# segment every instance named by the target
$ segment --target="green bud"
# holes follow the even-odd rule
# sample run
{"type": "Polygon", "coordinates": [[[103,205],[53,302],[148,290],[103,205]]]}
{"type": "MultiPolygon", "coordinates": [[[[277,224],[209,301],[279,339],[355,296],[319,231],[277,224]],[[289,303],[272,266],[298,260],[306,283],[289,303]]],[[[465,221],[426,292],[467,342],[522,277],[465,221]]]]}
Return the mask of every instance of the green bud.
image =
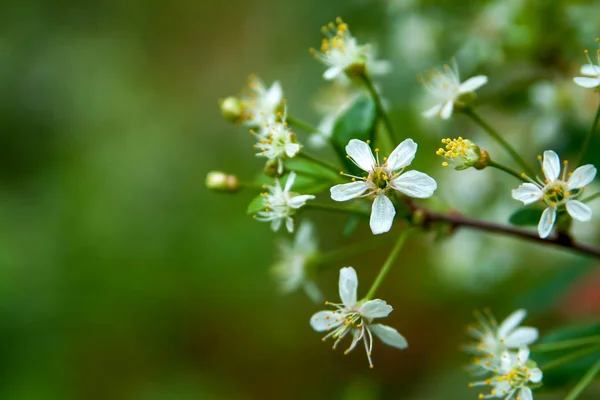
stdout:
{"type": "Polygon", "coordinates": [[[221,100],[219,103],[222,115],[226,120],[237,124],[241,122],[243,118],[242,106],[240,101],[237,97],[231,96],[221,100]]]}
{"type": "Polygon", "coordinates": [[[212,171],[207,174],[205,182],[207,188],[215,191],[224,192],[228,192],[232,193],[237,191],[240,187],[239,181],[237,177],[233,175],[229,175],[219,171],[212,171]]]}

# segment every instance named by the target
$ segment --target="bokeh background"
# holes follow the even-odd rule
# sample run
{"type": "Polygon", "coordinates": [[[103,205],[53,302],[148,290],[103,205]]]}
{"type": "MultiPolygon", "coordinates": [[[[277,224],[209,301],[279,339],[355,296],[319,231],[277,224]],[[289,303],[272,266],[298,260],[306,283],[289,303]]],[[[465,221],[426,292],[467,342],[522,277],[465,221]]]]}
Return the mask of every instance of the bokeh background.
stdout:
{"type": "MultiPolygon", "coordinates": [[[[600,312],[600,276],[597,262],[558,250],[466,231],[436,242],[431,234],[412,240],[378,294],[395,307],[387,323],[401,330],[411,345],[405,352],[376,344],[372,371],[360,349],[346,356],[332,351],[308,325],[309,317],[323,306],[312,304],[302,292],[281,297],[268,270],[276,257],[276,235],[246,214],[246,205],[257,194],[247,190],[232,196],[210,192],[203,186],[207,171],[215,169],[235,173],[247,181],[262,171],[246,131],[221,119],[217,99],[237,93],[254,71],[268,83],[280,80],[292,114],[316,124],[320,117],[316,95],[326,84],[321,78],[324,67],[310,57],[308,47],[320,45],[320,26],[341,15],[360,41],[376,43],[380,56],[393,62],[393,72],[377,80],[402,137],[412,137],[421,145],[415,167],[437,178],[440,196],[468,215],[504,222],[520,204],[509,197],[515,181],[494,171],[448,171],[434,154],[442,137],[460,135],[474,139],[500,160],[510,161],[476,126],[459,116],[447,122],[424,122],[419,114],[428,104],[416,74],[456,56],[462,75],[487,74],[491,82],[479,92],[479,111],[531,160],[548,147],[573,158],[593,118],[598,99],[594,92],[573,85],[572,78],[585,61],[583,49],[595,50],[600,10],[596,1],[527,0],[469,1],[398,0],[298,1],[152,1],[108,0],[101,2],[4,0],[0,6],[0,396],[4,399],[130,399],[134,400],[193,399],[475,399],[478,392],[466,387],[470,377],[461,369],[469,359],[457,349],[468,340],[463,329],[472,319],[472,309],[490,306],[501,319],[518,306],[529,309],[528,322],[544,332],[563,325],[595,320],[600,312]]],[[[366,291],[388,251],[386,247],[331,266],[319,277],[318,285],[330,300],[337,300],[337,275],[340,266],[352,265],[358,270],[361,292],[366,291]]],[[[326,251],[371,237],[365,224],[349,237],[342,235],[345,218],[308,212],[301,216],[317,222],[320,245],[326,251]]],[[[597,217],[591,223],[574,226],[579,238],[587,243],[600,244],[597,217]]],[[[536,399],[561,399],[567,390],[536,393],[536,399]]],[[[600,163],[597,138],[587,161],[600,163]]],[[[581,398],[600,398],[598,385],[581,398]]]]}

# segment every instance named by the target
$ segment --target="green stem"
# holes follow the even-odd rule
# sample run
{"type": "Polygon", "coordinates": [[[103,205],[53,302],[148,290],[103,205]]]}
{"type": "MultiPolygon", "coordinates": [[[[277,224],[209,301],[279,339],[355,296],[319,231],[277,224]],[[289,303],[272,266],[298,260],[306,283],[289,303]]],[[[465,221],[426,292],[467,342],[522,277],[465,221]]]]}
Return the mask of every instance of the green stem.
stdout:
{"type": "Polygon", "coordinates": [[[356,243],[318,255],[315,259],[316,262],[323,263],[329,263],[337,261],[341,259],[364,253],[381,247],[396,239],[396,237],[392,235],[384,235],[386,236],[371,239],[371,240],[361,243],[356,243]]]}
{"type": "Polygon", "coordinates": [[[587,203],[592,201],[600,197],[600,192],[598,192],[582,200],[582,202],[587,203]]]}
{"type": "Polygon", "coordinates": [[[341,170],[340,168],[326,162],[322,160],[307,154],[308,153],[300,152],[297,156],[305,159],[313,163],[323,167],[332,171],[339,175],[339,174],[341,170]]]}
{"type": "Polygon", "coordinates": [[[391,121],[384,108],[382,100],[379,94],[374,86],[372,81],[368,75],[365,73],[361,75],[362,80],[372,97],[375,102],[377,111],[379,118],[383,121],[390,140],[393,144],[397,143],[396,138],[393,127],[391,121]]]}
{"type": "Polygon", "coordinates": [[[531,346],[530,348],[532,352],[545,352],[568,349],[570,348],[577,347],[589,344],[600,344],[600,335],[591,336],[580,338],[572,339],[550,343],[542,343],[531,346]]]}
{"type": "Polygon", "coordinates": [[[568,394],[565,398],[565,400],[575,400],[585,389],[593,380],[600,370],[600,357],[586,373],[582,378],[576,385],[568,394]]]}
{"type": "Polygon", "coordinates": [[[331,204],[311,202],[306,203],[301,209],[313,209],[320,210],[329,211],[346,214],[352,214],[364,217],[370,217],[370,211],[365,209],[361,209],[348,207],[338,206],[331,204]]]}
{"type": "Polygon", "coordinates": [[[584,158],[589,148],[596,126],[597,125],[600,118],[600,104],[599,104],[592,124],[591,128],[586,137],[583,145],[582,146],[580,154],[578,160],[574,165],[580,165],[584,158]]]}
{"type": "Polygon", "coordinates": [[[248,189],[261,189],[259,190],[265,189],[265,185],[261,183],[249,181],[249,182],[244,181],[240,181],[239,183],[239,187],[241,188],[248,189]]]}
{"type": "Polygon", "coordinates": [[[290,125],[295,126],[299,128],[308,133],[317,133],[325,135],[321,132],[315,127],[307,123],[288,114],[286,118],[286,120],[290,125]]]}
{"type": "Polygon", "coordinates": [[[548,370],[568,363],[581,358],[590,354],[600,351],[600,345],[596,345],[598,346],[593,346],[588,348],[582,349],[552,361],[548,363],[544,366],[539,368],[544,372],[548,370]]]}
{"type": "Polygon", "coordinates": [[[392,251],[385,262],[365,298],[365,300],[372,300],[376,292],[379,287],[383,282],[390,270],[411,232],[411,231],[408,227],[399,237],[392,251]]]}
{"type": "Polygon", "coordinates": [[[462,111],[482,128],[508,152],[516,163],[529,175],[533,177],[535,176],[535,172],[531,169],[523,159],[499,133],[497,132],[487,123],[471,108],[466,108],[462,111]]]}
{"type": "Polygon", "coordinates": [[[496,162],[492,160],[489,160],[487,165],[494,168],[501,170],[511,175],[524,182],[529,182],[529,181],[516,171],[513,169],[496,162]]]}

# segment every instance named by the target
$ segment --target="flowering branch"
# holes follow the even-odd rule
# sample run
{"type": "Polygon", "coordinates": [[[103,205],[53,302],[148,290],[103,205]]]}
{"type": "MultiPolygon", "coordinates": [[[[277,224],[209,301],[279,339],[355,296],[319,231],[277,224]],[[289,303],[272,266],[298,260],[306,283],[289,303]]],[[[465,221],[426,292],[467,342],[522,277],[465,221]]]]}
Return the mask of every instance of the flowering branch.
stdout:
{"type": "Polygon", "coordinates": [[[473,109],[469,107],[462,108],[463,113],[469,117],[476,123],[481,127],[509,153],[515,162],[526,172],[531,176],[535,176],[535,173],[523,159],[501,135],[497,132],[478,115],[473,109]]]}
{"type": "Polygon", "coordinates": [[[586,137],[584,143],[581,148],[581,151],[578,162],[574,165],[580,165],[583,160],[589,148],[593,134],[600,118],[600,104],[599,104],[592,124],[591,128],[586,137]]]}

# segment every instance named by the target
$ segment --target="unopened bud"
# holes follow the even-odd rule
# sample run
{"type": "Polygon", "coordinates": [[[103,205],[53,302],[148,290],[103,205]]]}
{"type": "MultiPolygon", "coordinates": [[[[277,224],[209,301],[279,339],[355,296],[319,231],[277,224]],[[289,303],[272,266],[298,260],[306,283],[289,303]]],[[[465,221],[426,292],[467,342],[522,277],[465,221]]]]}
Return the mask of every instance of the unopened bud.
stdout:
{"type": "Polygon", "coordinates": [[[482,170],[488,166],[490,160],[490,156],[488,152],[484,150],[480,150],[480,157],[479,161],[474,164],[473,167],[478,170],[482,170]]]}
{"type": "Polygon", "coordinates": [[[276,159],[272,160],[270,160],[266,162],[264,169],[264,171],[265,175],[269,177],[276,178],[281,176],[285,173],[285,169],[282,173],[279,173],[279,163],[280,161],[276,159]]]}
{"type": "Polygon", "coordinates": [[[212,171],[207,174],[205,182],[207,188],[213,190],[223,192],[228,192],[232,193],[237,191],[240,187],[239,181],[237,177],[233,175],[229,175],[225,173],[218,171],[212,171]]]}
{"type": "Polygon", "coordinates": [[[239,123],[242,119],[242,106],[239,99],[236,97],[232,96],[221,100],[219,103],[222,115],[226,120],[235,123],[239,123]]]}

